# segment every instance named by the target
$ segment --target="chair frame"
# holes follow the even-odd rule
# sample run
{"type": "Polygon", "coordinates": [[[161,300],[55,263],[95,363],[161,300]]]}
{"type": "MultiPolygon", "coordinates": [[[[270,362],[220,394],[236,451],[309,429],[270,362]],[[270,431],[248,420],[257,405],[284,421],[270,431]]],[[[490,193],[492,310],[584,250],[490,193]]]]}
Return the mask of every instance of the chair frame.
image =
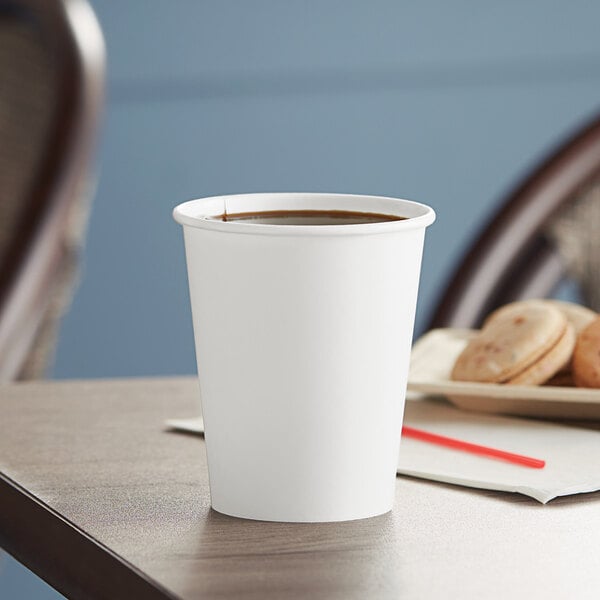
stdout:
{"type": "Polygon", "coordinates": [[[105,49],[102,33],[92,10],[85,0],[20,0],[2,4],[2,11],[10,10],[12,19],[25,14],[36,21],[56,65],[58,86],[58,99],[51,120],[51,129],[42,152],[39,171],[35,175],[26,199],[26,207],[15,230],[16,234],[0,269],[0,381],[17,379],[49,305],[53,283],[65,254],[64,236],[71,207],[77,200],[89,167],[104,100],[105,49]]]}
{"type": "Polygon", "coordinates": [[[565,273],[565,267],[557,253],[543,234],[543,227],[557,211],[600,175],[600,114],[556,149],[511,192],[468,251],[452,275],[429,323],[428,329],[440,327],[478,327],[489,312],[498,306],[509,301],[531,297],[545,297],[555,288],[565,273]]]}

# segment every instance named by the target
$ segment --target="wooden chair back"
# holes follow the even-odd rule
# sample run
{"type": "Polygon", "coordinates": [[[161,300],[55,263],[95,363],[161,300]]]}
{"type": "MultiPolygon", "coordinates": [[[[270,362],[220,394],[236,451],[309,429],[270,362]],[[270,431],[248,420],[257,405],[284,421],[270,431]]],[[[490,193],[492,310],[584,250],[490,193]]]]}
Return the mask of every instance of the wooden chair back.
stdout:
{"type": "Polygon", "coordinates": [[[427,328],[446,327],[478,327],[489,312],[501,304],[518,299],[549,296],[566,274],[576,277],[581,285],[584,302],[600,312],[600,115],[577,132],[546,158],[506,199],[466,254],[451,276],[427,328]]]}
{"type": "Polygon", "coordinates": [[[105,53],[101,30],[89,5],[85,0],[1,0],[0,5],[0,381],[42,376],[52,349],[59,318],[70,298],[78,252],[83,233],[89,191],[91,158],[103,101],[105,53]]]}

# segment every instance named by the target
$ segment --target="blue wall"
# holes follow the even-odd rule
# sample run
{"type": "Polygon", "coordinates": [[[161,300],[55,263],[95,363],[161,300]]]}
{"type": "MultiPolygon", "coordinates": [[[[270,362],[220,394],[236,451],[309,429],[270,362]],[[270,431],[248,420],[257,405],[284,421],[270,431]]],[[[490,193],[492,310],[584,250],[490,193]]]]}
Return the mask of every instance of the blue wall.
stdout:
{"type": "MultiPolygon", "coordinates": [[[[53,377],[95,377],[191,373],[195,368],[181,232],[169,214],[179,201],[206,195],[250,191],[341,191],[403,196],[434,205],[439,221],[428,231],[417,326],[420,331],[448,272],[505,191],[554,144],[600,107],[600,3],[577,0],[569,3],[534,0],[516,2],[339,0],[303,1],[164,0],[92,1],[105,33],[109,54],[108,106],[99,153],[101,169],[89,231],[82,282],[63,326],[53,377]]],[[[7,562],[2,582],[16,582],[21,568],[7,562]]],[[[32,588],[16,588],[11,598],[35,598],[32,588]]]]}
{"type": "Polygon", "coordinates": [[[438,212],[438,222],[428,232],[417,327],[420,331],[448,272],[504,191],[559,139],[600,105],[600,69],[599,4],[588,2],[554,3],[540,0],[515,3],[358,1],[287,2],[271,1],[131,1],[127,3],[97,0],[94,4],[105,32],[109,53],[108,107],[100,153],[101,172],[90,226],[82,284],[63,326],[54,377],[93,377],[191,373],[195,368],[181,233],[169,215],[174,204],[193,197],[242,191],[317,190],[395,195],[430,203],[438,212]]]}

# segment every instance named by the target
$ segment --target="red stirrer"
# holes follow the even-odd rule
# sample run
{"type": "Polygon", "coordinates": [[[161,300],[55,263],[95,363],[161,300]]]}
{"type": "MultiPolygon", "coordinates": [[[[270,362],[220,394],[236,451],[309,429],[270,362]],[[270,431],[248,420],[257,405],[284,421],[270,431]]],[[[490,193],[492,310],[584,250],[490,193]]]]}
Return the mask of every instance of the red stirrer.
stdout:
{"type": "Polygon", "coordinates": [[[542,469],[545,465],[545,461],[484,446],[475,444],[409,427],[403,425],[402,430],[402,435],[418,440],[432,443],[483,456],[504,460],[516,464],[528,467],[542,469]]]}

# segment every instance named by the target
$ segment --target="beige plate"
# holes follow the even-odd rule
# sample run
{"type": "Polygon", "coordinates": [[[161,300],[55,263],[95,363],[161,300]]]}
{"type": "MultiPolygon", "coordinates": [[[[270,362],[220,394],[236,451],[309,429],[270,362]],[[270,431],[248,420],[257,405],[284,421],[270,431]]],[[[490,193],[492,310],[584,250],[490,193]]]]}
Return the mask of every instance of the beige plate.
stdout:
{"type": "Polygon", "coordinates": [[[437,329],[429,332],[417,341],[412,350],[411,363],[408,387],[409,391],[445,396],[458,407],[469,410],[490,413],[498,413],[550,418],[562,418],[592,420],[600,420],[600,389],[592,389],[568,387],[509,385],[468,382],[459,382],[450,380],[450,373],[458,355],[475,332],[471,330],[461,329],[437,329]]]}

